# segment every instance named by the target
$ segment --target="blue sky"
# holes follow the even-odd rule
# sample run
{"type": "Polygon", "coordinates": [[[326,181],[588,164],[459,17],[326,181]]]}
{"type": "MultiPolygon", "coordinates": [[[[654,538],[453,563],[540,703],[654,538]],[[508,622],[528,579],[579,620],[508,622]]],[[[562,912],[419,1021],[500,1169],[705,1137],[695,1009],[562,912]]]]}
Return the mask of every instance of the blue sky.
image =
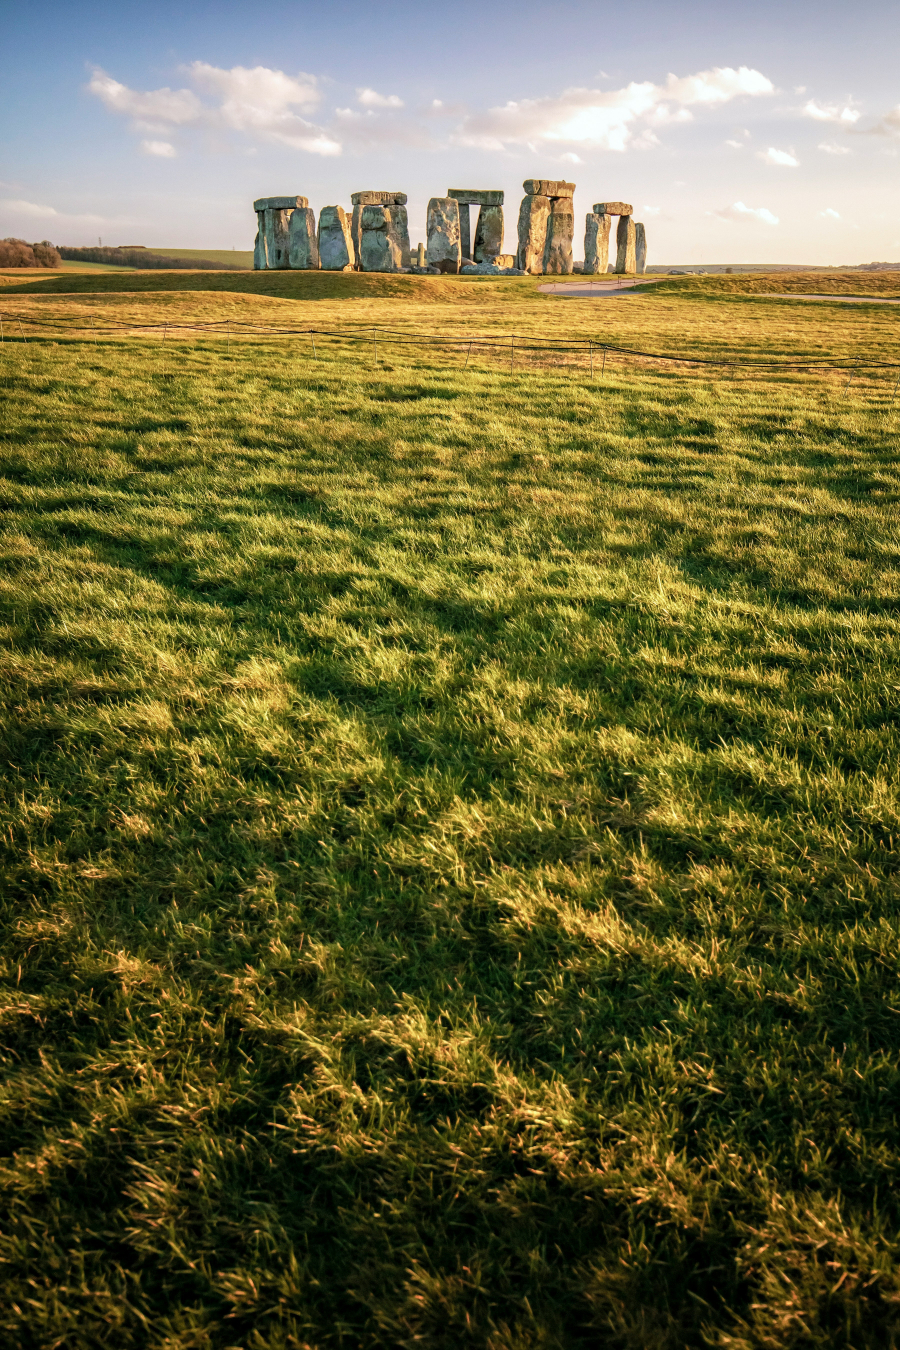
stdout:
{"type": "Polygon", "coordinates": [[[422,238],[427,200],[452,186],[506,189],[506,248],[514,249],[516,215],[525,177],[565,177],[575,182],[579,216],[598,200],[626,199],[647,226],[651,262],[858,262],[900,258],[900,4],[757,0],[753,3],[532,3],[495,7],[463,0],[451,6],[358,2],[277,4],[59,3],[7,8],[0,65],[0,233],[71,244],[94,242],[220,248],[253,246],[255,196],[299,192],[315,207],[348,202],[354,189],[389,188],[408,192],[412,241],[422,238]]]}

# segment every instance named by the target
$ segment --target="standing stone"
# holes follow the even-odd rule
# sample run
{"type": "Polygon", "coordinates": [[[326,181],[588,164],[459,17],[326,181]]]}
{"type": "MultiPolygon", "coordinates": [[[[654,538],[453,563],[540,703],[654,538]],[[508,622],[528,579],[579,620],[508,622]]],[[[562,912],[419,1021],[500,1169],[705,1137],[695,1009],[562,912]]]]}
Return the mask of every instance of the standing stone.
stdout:
{"type": "Polygon", "coordinates": [[[460,222],[460,241],[461,257],[466,258],[472,258],[470,207],[469,202],[458,202],[460,222]]]}
{"type": "Polygon", "coordinates": [[[391,224],[391,231],[395,242],[400,252],[400,267],[409,269],[411,263],[411,253],[408,222],[408,214],[406,204],[396,203],[385,205],[391,224]]]}
{"type": "Polygon", "coordinates": [[[617,274],[633,274],[636,269],[635,244],[635,223],[630,215],[624,215],[619,218],[617,230],[617,257],[615,270],[617,274]]]}
{"type": "Polygon", "coordinates": [[[460,205],[453,197],[429,199],[427,213],[427,265],[437,267],[443,272],[458,273],[461,256],[460,233],[460,205]]]}
{"type": "Polygon", "coordinates": [[[481,205],[477,221],[473,257],[476,264],[490,260],[501,252],[503,240],[503,208],[499,205],[481,205]]]}
{"type": "Polygon", "coordinates": [[[644,274],[646,269],[647,245],[645,227],[643,223],[635,222],[635,257],[636,265],[635,269],[638,274],[644,274]]]}
{"type": "Polygon", "coordinates": [[[586,215],[586,224],[584,248],[585,253],[583,270],[585,274],[605,274],[608,266],[609,242],[611,219],[610,215],[593,212],[586,215]]]}
{"type": "Polygon", "coordinates": [[[518,248],[516,256],[516,267],[527,273],[540,273],[543,267],[543,260],[551,203],[547,196],[530,194],[523,198],[520,208],[518,224],[518,248]]]}
{"type": "Polygon", "coordinates": [[[265,224],[263,212],[257,212],[258,223],[258,227],[254,245],[254,270],[266,270],[267,264],[265,246],[265,224]]]}
{"type": "Polygon", "coordinates": [[[320,265],[316,231],[315,213],[311,207],[296,208],[290,215],[289,228],[289,267],[298,270],[318,270],[320,265]]]}
{"type": "Polygon", "coordinates": [[[340,205],[322,207],[319,218],[317,242],[321,269],[342,271],[351,269],[357,259],[351,235],[350,218],[340,205]]]}
{"type": "Polygon", "coordinates": [[[426,266],[426,252],[425,245],[420,242],[417,246],[417,266],[422,267],[426,266]]]}
{"type": "Polygon", "coordinates": [[[363,205],[361,209],[360,223],[361,235],[360,266],[363,271],[372,272],[398,272],[401,267],[401,251],[397,243],[390,215],[387,208],[381,205],[363,205]]]}
{"type": "Polygon", "coordinates": [[[308,198],[297,195],[256,199],[253,209],[257,212],[259,223],[259,245],[255,252],[255,264],[258,256],[260,264],[267,269],[281,270],[290,267],[289,254],[290,247],[289,226],[291,216],[295,209],[308,209],[308,198]]]}
{"type": "Polygon", "coordinates": [[[543,273],[548,274],[573,274],[573,246],[574,224],[573,202],[571,197],[560,197],[552,200],[546,236],[543,265],[543,273]]]}

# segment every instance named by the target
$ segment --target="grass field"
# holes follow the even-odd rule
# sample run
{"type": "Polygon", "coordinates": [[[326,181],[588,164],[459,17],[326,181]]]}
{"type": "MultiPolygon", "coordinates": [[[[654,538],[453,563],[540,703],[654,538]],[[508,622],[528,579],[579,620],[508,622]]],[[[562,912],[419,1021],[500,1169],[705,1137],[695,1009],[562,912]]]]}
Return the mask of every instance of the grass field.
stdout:
{"type": "Polygon", "coordinates": [[[487,1347],[491,1350],[886,1347],[900,1340],[900,998],[898,992],[900,665],[900,411],[889,376],[754,375],[617,361],[592,381],[583,360],[507,371],[491,357],[463,369],[463,350],[359,347],[300,339],[35,338],[34,319],[142,323],[208,320],[323,327],[363,323],[446,333],[531,333],[727,359],[900,360],[893,309],[774,302],[692,278],[623,300],[558,301],[517,280],[133,273],[28,280],[3,290],[7,339],[0,348],[3,748],[0,1339],[18,1347],[487,1347]]]}

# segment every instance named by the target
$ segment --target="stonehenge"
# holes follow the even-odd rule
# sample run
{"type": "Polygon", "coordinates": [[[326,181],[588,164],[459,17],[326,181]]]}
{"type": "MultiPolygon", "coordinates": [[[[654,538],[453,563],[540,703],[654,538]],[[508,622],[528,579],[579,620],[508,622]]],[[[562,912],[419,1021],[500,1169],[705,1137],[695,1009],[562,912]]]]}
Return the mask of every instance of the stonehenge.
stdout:
{"type": "MultiPolygon", "coordinates": [[[[427,245],[418,244],[415,256],[411,253],[406,193],[387,191],[359,191],[351,194],[352,215],[338,205],[322,207],[318,223],[306,197],[296,195],[261,198],[253,202],[259,223],[254,248],[255,270],[308,270],[506,274],[570,275],[575,269],[573,254],[575,184],[561,180],[527,179],[518,217],[518,244],[515,256],[502,254],[504,191],[500,190],[448,188],[446,196],[429,199],[426,225],[427,245]],[[474,204],[480,207],[473,237],[469,210],[474,204]]],[[[586,217],[583,270],[587,274],[623,273],[642,274],[646,269],[647,245],[645,226],[633,219],[633,206],[622,201],[596,202],[586,217]],[[617,217],[615,267],[609,263],[611,218],[617,217]]]]}
{"type": "Polygon", "coordinates": [[[618,274],[644,273],[646,265],[646,234],[644,225],[633,220],[633,205],[619,201],[596,203],[586,218],[584,273],[607,273],[608,264],[609,236],[612,216],[618,217],[616,240],[616,266],[609,269],[618,274]]]}
{"type": "Polygon", "coordinates": [[[573,197],[575,184],[554,180],[525,180],[523,185],[526,195],[520,207],[516,264],[522,271],[534,273],[569,274],[573,272],[572,243],[574,231],[573,197]]]}
{"type": "Polygon", "coordinates": [[[486,262],[501,252],[503,237],[503,214],[504,194],[503,190],[467,190],[450,188],[446,195],[459,203],[461,257],[479,263],[486,262]],[[479,210],[473,246],[471,235],[470,209],[471,205],[479,205],[479,210]]]}

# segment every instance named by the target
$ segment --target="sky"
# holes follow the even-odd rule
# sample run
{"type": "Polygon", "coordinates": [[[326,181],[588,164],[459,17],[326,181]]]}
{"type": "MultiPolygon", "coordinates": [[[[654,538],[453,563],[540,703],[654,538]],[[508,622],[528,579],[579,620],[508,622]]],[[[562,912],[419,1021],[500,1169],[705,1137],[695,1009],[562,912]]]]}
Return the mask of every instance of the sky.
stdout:
{"type": "Polygon", "coordinates": [[[353,190],[390,189],[408,193],[411,242],[423,241],[427,201],[452,187],[505,189],[505,249],[514,251],[518,207],[525,178],[563,178],[575,183],[577,258],[583,215],[601,200],[626,200],[647,227],[649,264],[766,262],[836,264],[900,259],[900,4],[821,0],[641,0],[641,4],[521,1],[492,9],[481,0],[434,6],[385,0],[275,3],[45,2],[6,8],[0,50],[0,235],[72,245],[96,243],[215,249],[253,247],[255,197],[297,192],[315,207],[349,203],[353,190]]]}

